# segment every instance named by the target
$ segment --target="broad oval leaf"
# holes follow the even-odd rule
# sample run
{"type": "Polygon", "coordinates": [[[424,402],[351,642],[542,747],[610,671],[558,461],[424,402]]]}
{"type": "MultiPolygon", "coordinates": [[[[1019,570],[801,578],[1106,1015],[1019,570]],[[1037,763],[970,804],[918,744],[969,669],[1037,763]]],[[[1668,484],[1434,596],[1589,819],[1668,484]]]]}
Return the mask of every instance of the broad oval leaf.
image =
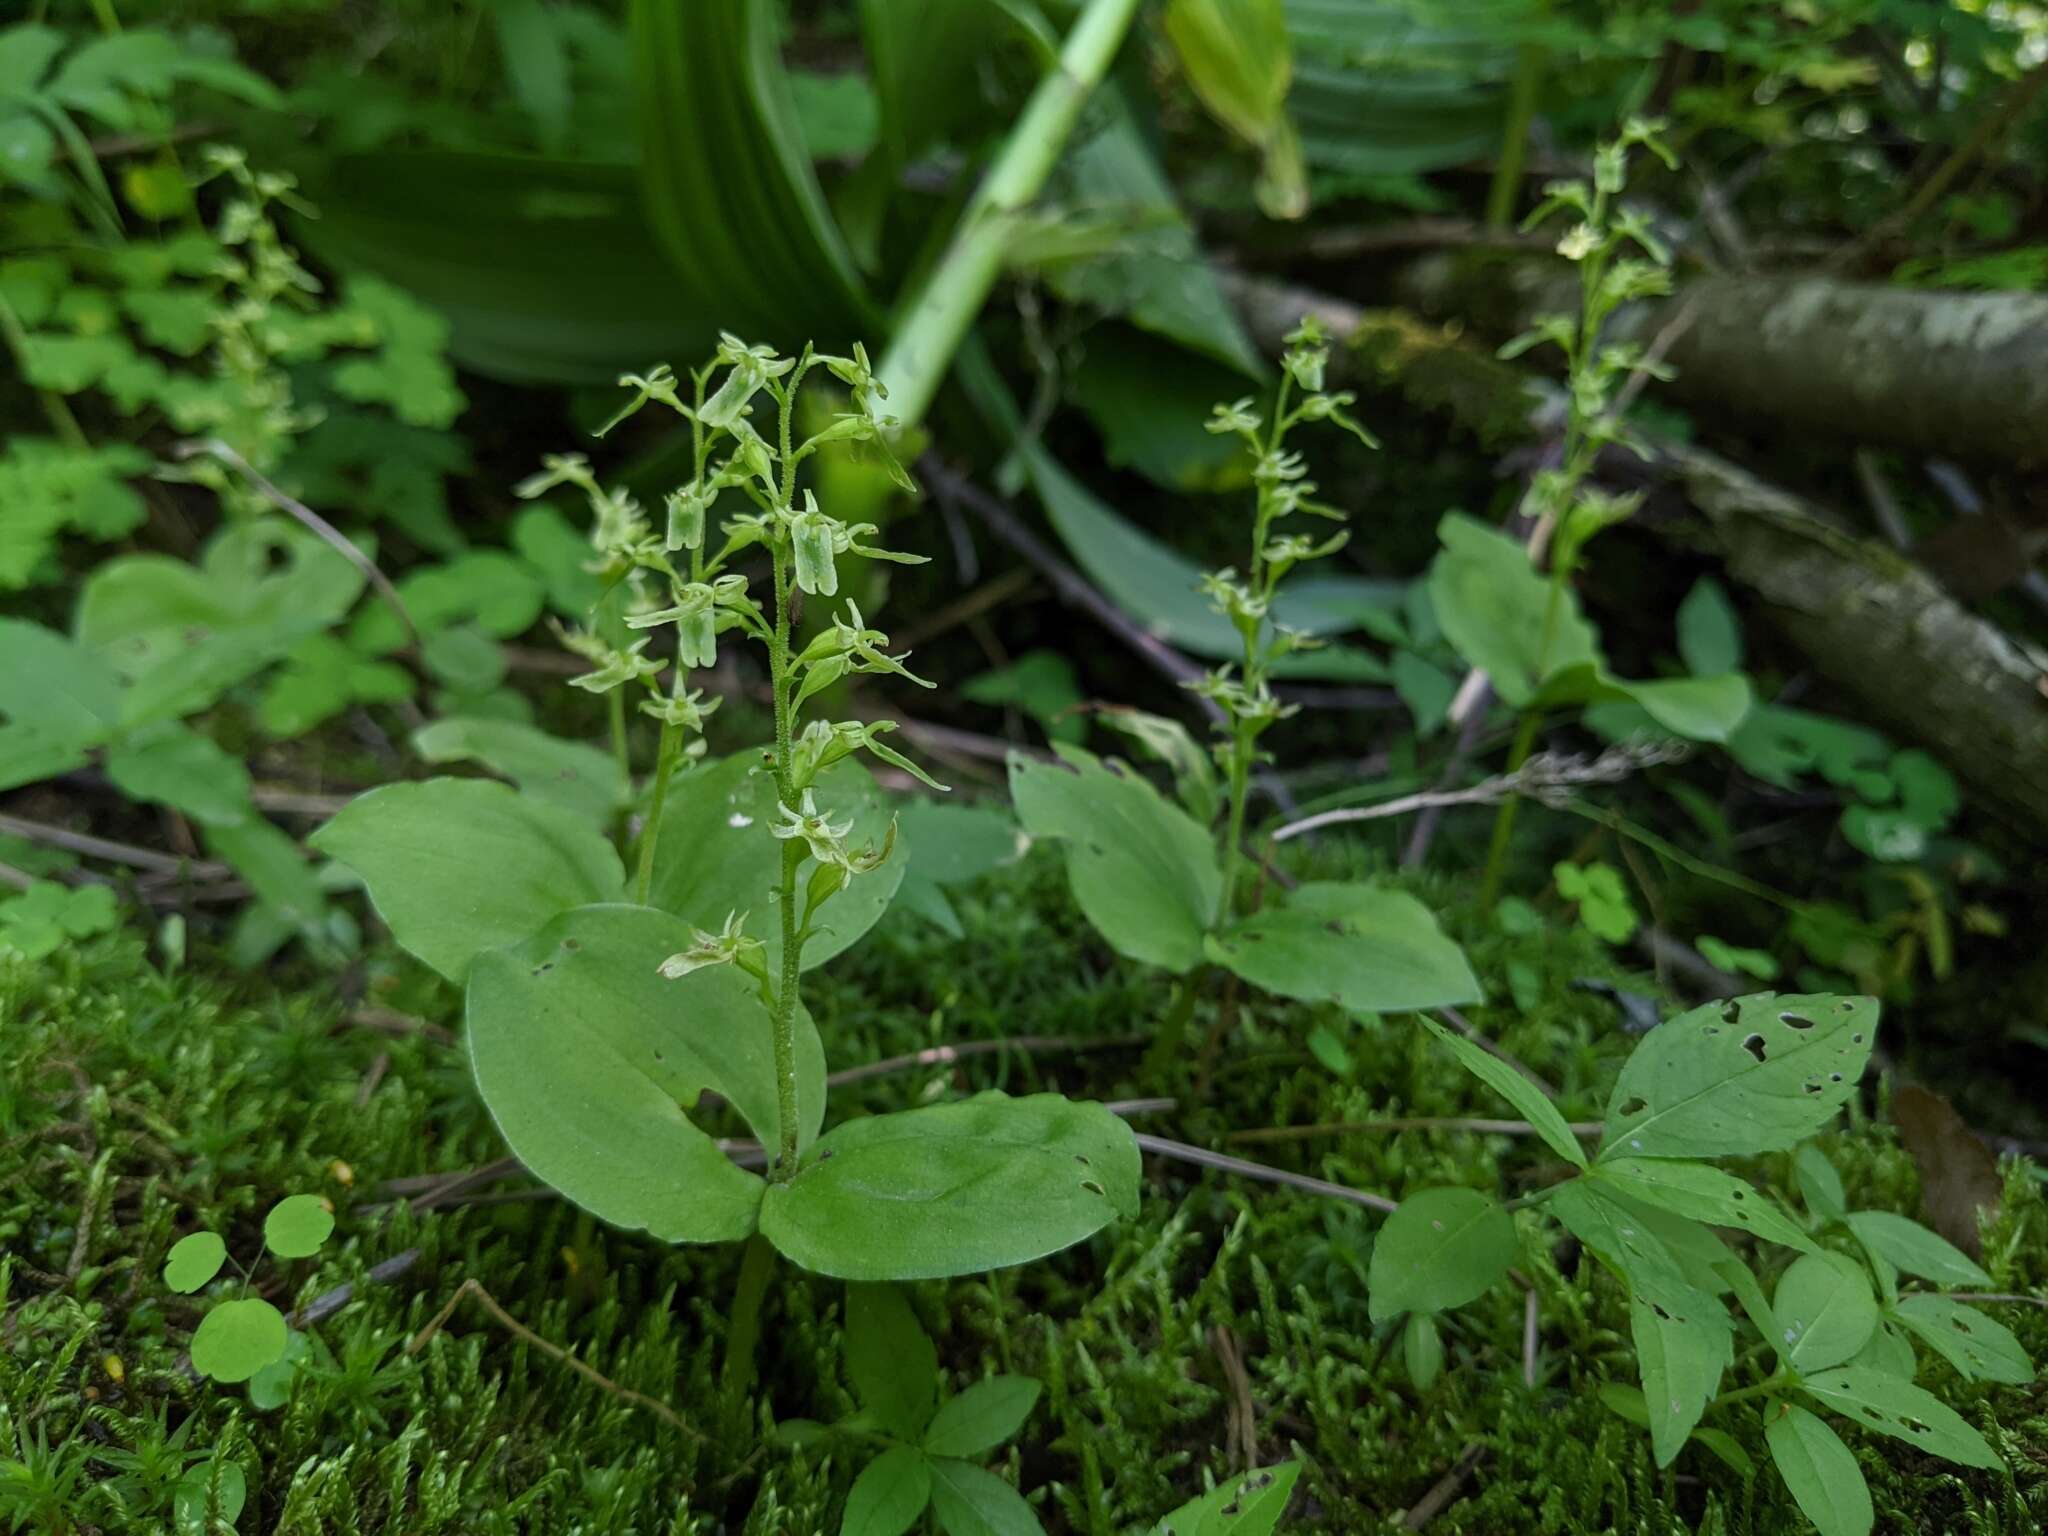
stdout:
{"type": "Polygon", "coordinates": [[[843,1348],[851,1381],[863,1407],[885,1433],[905,1441],[917,1441],[932,1418],[936,1394],[938,1367],[935,1346],[915,1315],[901,1287],[883,1284],[855,1284],[847,1287],[843,1348]]]}
{"type": "Polygon", "coordinates": [[[1890,1315],[1948,1360],[1964,1378],[2017,1385],[2033,1381],[2035,1374],[2033,1363],[2015,1335],[2002,1324],[1979,1310],[1939,1295],[1919,1294],[1901,1298],[1890,1315]]]}
{"type": "Polygon", "coordinates": [[[2002,1464],[1978,1431],[1933,1395],[1910,1383],[1878,1371],[1844,1366],[1805,1377],[1800,1389],[1825,1405],[1878,1432],[1906,1441],[1923,1451],[1963,1465],[1992,1469],[2002,1464]]]}
{"type": "Polygon", "coordinates": [[[1538,1086],[1509,1064],[1425,1016],[1422,1020],[1424,1027],[1451,1050],[1465,1069],[1494,1089],[1515,1108],[1554,1152],[1580,1168],[1588,1167],[1587,1157],[1570,1125],[1538,1086]]]}
{"type": "Polygon", "coordinates": [[[1764,993],[1693,1009],[1649,1031],[1623,1067],[1609,1103],[1601,1157],[1699,1158],[1788,1149],[1829,1121],[1854,1091],[1874,1043],[1879,1006],[1874,999],[1764,993]]]}
{"type": "Polygon", "coordinates": [[[561,739],[523,722],[482,718],[445,718],[418,729],[411,740],[415,751],[432,764],[472,760],[516,784],[523,794],[574,813],[602,827],[616,814],[626,798],[626,779],[614,756],[583,743],[561,739]]]}
{"type": "Polygon", "coordinates": [[[1378,1324],[1405,1312],[1437,1312],[1461,1306],[1482,1294],[1502,1277],[1515,1258],[1517,1239],[1512,1219],[1492,1195],[1462,1187],[1427,1190],[1403,1200],[1375,1237],[1368,1277],[1370,1316],[1378,1324]]]}
{"type": "Polygon", "coordinates": [[[189,1345],[193,1368],[206,1377],[227,1384],[243,1382],[282,1357],[288,1340],[285,1318],[273,1304],[255,1297],[219,1302],[204,1316],[189,1345]]]}
{"type": "Polygon", "coordinates": [[[1796,1371],[1809,1372],[1841,1364],[1862,1351],[1879,1323],[1879,1310],[1866,1273],[1860,1264],[1832,1251],[1802,1255],[1780,1278],[1771,1302],[1779,1333],[1771,1342],[1785,1363],[1796,1371]]]}
{"type": "Polygon", "coordinates": [[[1868,1487],[1852,1452],[1823,1420],[1797,1404],[1773,1403],[1766,1413],[1765,1437],[1771,1457],[1795,1502],[1823,1536],[1868,1536],[1875,1521],[1868,1487]]]}
{"type": "Polygon", "coordinates": [[[898,1280],[945,1277],[1026,1262],[1072,1245],[1137,1208],[1140,1165],[1136,1142],[1128,1126],[1101,1106],[1044,1094],[1018,1098],[989,1092],[968,1100],[847,1122],[818,1140],[793,1179],[771,1186],[761,1209],[761,1230],[781,1252],[805,1269],[852,1280],[898,1280]]]}
{"type": "Polygon", "coordinates": [[[901,1536],[916,1522],[930,1500],[932,1482],[929,1464],[924,1454],[913,1446],[895,1445],[888,1448],[867,1465],[849,1491],[840,1536],[901,1536]]]}
{"type": "Polygon", "coordinates": [[[278,1257],[288,1259],[305,1258],[318,1251],[335,1227],[335,1218],[331,1207],[317,1195],[301,1194],[286,1197],[271,1208],[264,1221],[265,1248],[278,1257]]]}
{"type": "Polygon", "coordinates": [[[1803,1251],[1815,1251],[1815,1243],[1759,1191],[1745,1181],[1707,1164],[1675,1159],[1615,1158],[1602,1160],[1593,1176],[1644,1202],[1701,1222],[1740,1228],[1768,1240],[1803,1251]]]}
{"type": "Polygon", "coordinates": [[[198,1291],[213,1279],[226,1260],[225,1241],[216,1233],[203,1231],[189,1234],[173,1245],[166,1259],[162,1274],[165,1285],[175,1292],[189,1294],[198,1291]]]}
{"type": "MultiPolygon", "coordinates": [[[[764,1182],[736,1166],[684,1113],[708,1088],[732,1103],[767,1147],[779,1144],[779,1122],[769,1014],[750,980],[731,966],[704,968],[673,982],[658,975],[658,964],[688,942],[688,925],[650,908],[596,905],[566,913],[522,946],[479,956],[468,987],[466,1035],[480,1091],[510,1149],[534,1173],[597,1217],[671,1241],[712,1242],[742,1238],[753,1230],[764,1182]]],[[[814,1025],[800,1011],[796,1038],[801,1139],[809,1140],[823,1116],[824,1064],[814,1025]]]]}
{"type": "Polygon", "coordinates": [[[1062,762],[1049,764],[1012,753],[1009,762],[1010,787],[1019,818],[1031,836],[1063,841],[1070,889],[1085,915],[1113,948],[1133,959],[1183,973],[1204,960],[1204,935],[1217,914],[1222,878],[1210,835],[1138,774],[1116,759],[1101,760],[1079,748],[1058,747],[1062,762]]]}
{"type": "Polygon", "coordinates": [[[501,783],[444,778],[377,788],[355,799],[308,840],[315,849],[348,866],[363,878],[372,902],[400,945],[450,980],[462,982],[478,954],[528,939],[559,914],[580,905],[617,900],[625,879],[617,852],[582,818],[522,796],[501,783]]]}
{"type": "Polygon", "coordinates": [[[1459,946],[1444,936],[1430,910],[1409,894],[1358,883],[1310,882],[1289,893],[1282,904],[1254,914],[1207,938],[1207,956],[1264,990],[1304,1001],[1331,1002],[1355,1012],[1399,1012],[1478,1001],[1482,993],[1459,946]]]}
{"type": "Polygon", "coordinates": [[[948,1536],[1043,1536],[1043,1528],[1030,1507],[1016,1489],[997,1475],[966,1461],[941,1457],[929,1459],[932,1507],[948,1536]]]}
{"type": "Polygon", "coordinates": [[[1209,1492],[1176,1509],[1153,1526],[1149,1536],[1272,1536],[1285,1512],[1302,1466],[1299,1462],[1290,1462],[1230,1477],[1209,1492]]]}
{"type": "Polygon", "coordinates": [[[1922,1225],[1896,1213],[1873,1211],[1848,1212],[1846,1223],[1864,1247],[1899,1270],[1944,1285],[1990,1286],[1991,1277],[1962,1251],[1922,1225]]]}
{"type": "MultiPolygon", "coordinates": [[[[671,781],[648,904],[675,914],[698,927],[716,933],[729,913],[752,913],[749,931],[764,942],[771,976],[779,973],[780,935],[775,906],[783,844],[768,832],[779,808],[773,777],[759,770],[759,754],[742,753],[713,762],[671,781]]],[[[803,948],[803,966],[812,969],[851,947],[873,926],[894,899],[911,861],[910,839],[899,831],[889,858],[877,869],[853,880],[819,910],[817,930],[803,948]]],[[[887,839],[892,812],[870,774],[858,763],[846,759],[819,775],[815,788],[818,806],[835,820],[852,820],[851,844],[881,846],[887,839]]],[[[803,892],[817,864],[807,857],[798,870],[797,889],[803,892]]]]}
{"type": "Polygon", "coordinates": [[[932,1455],[960,1457],[979,1455],[1011,1439],[1020,1430],[1041,1395],[1041,1385],[1036,1379],[1019,1375],[1000,1374],[980,1381],[940,1405],[923,1437],[923,1448],[932,1455]]]}

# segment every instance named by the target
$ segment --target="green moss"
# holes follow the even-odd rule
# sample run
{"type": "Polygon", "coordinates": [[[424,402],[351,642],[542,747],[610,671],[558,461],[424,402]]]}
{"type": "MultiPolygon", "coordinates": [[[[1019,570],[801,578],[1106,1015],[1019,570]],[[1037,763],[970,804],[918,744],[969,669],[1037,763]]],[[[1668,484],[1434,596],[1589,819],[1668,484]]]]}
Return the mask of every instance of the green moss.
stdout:
{"type": "MultiPolygon", "coordinates": [[[[40,1454],[54,1491],[37,1530],[157,1531],[168,1507],[112,1463],[189,1422],[187,1445],[243,1464],[252,1492],[241,1529],[289,1532],[830,1532],[859,1459],[845,1448],[765,1449],[759,1431],[782,1417],[837,1418],[854,1407],[839,1366],[837,1286],[796,1277],[771,1303],[759,1395],[732,1413],[715,1388],[736,1251],[661,1249],[510,1184],[472,1193],[521,1195],[415,1213],[380,1190],[384,1180],[472,1167],[501,1153],[458,1051],[443,1039],[339,1027],[331,992],[261,996],[207,976],[162,977],[135,938],[115,937],[33,966],[0,961],[0,1027],[10,1065],[0,1089],[0,1457],[40,1454]],[[298,1189],[331,1195],[342,1213],[337,1237],[317,1261],[259,1271],[258,1284],[287,1304],[353,1281],[356,1297],[314,1329],[323,1358],[283,1409],[257,1413],[242,1393],[195,1384],[180,1365],[201,1302],[167,1294],[156,1274],[177,1235],[210,1224],[249,1254],[269,1201],[298,1189]],[[670,1404],[694,1434],[599,1389],[465,1305],[416,1356],[404,1346],[471,1277],[530,1328],[623,1386],[670,1404]],[[368,1267],[417,1247],[419,1258],[385,1284],[366,1281],[368,1267]]],[[[1612,1286],[1548,1239],[1526,1242],[1521,1268],[1540,1298],[1535,1385],[1524,1384],[1521,1292],[1505,1287],[1445,1321],[1449,1368],[1428,1394],[1410,1390],[1391,1336],[1369,1324],[1362,1281],[1377,1218],[1357,1208],[1154,1160],[1142,1219],[1041,1266],[917,1290],[954,1388],[997,1368],[1037,1374],[1048,1388],[1009,1465],[1053,1532],[1131,1533],[1224,1472],[1247,1432],[1261,1460],[1309,1460],[1290,1531],[1380,1530],[1470,1452],[1480,1458],[1431,1532],[1798,1532],[1804,1527],[1772,1480],[1747,1483],[1691,1452],[1660,1473],[1644,1436],[1607,1413],[1593,1388],[1631,1371],[1626,1315],[1612,1286]],[[1243,1360],[1243,1394],[1222,1362],[1243,1360]]],[[[1037,854],[961,898],[962,944],[897,913],[820,980],[813,1005],[836,1066],[953,1042],[1034,1034],[1108,1038],[1147,1029],[1167,1000],[1159,979],[1113,959],[1074,912],[1056,859],[1037,854]]],[[[1138,1081],[1135,1050],[993,1055],[844,1089],[834,1113],[893,1107],[968,1085],[1179,1097],[1160,1132],[1217,1146],[1237,1127],[1502,1112],[1404,1020],[1349,1029],[1350,1077],[1335,1079],[1303,1046],[1318,1011],[1242,998],[1210,1071],[1192,1059],[1172,1082],[1138,1081]]],[[[2048,1412],[2038,1389],[1968,1389],[1931,1364],[1923,1377],[2004,1448],[2014,1477],[1961,1474],[1851,1433],[1887,1530],[2032,1532],[2048,1514],[2048,1412]]],[[[1533,1007],[1473,1010],[1474,1022],[1560,1087],[1568,1116],[1593,1117],[1629,1041],[1609,1004],[1570,983],[1617,973],[1604,952],[1578,932],[1519,939],[1466,932],[1482,976],[1524,967],[1533,1007]]],[[[1435,1183],[1524,1188],[1557,1175],[1538,1144],[1499,1137],[1412,1131],[1237,1147],[1260,1159],[1394,1196],[1435,1183]]],[[[1999,1290],[2048,1286],[2048,1215],[2033,1177],[2017,1170],[1985,1248],[1999,1290]]],[[[1828,1141],[1854,1201],[1910,1211],[1917,1200],[1914,1166],[1883,1127],[1859,1121],[1828,1141]]],[[[374,996],[453,1024],[454,998],[390,962],[365,972],[374,996]]],[[[2001,1309],[2037,1357],[2048,1353],[2048,1310],[2001,1309]]],[[[1317,855],[1317,873],[1349,873],[1370,861],[1355,847],[1317,855]]],[[[1216,1022],[1221,993],[1195,1019],[1196,1040],[1216,1022]]],[[[1455,890],[1424,891],[1458,918],[1455,890]]]]}

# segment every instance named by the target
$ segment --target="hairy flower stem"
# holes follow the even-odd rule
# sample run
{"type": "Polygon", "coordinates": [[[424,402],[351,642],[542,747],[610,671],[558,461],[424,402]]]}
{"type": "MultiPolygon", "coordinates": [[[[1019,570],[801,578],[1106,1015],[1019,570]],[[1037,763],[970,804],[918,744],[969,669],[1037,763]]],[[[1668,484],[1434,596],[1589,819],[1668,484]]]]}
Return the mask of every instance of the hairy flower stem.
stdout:
{"type": "Polygon", "coordinates": [[[641,835],[635,883],[635,900],[640,906],[648,904],[654,869],[655,852],[659,842],[668,786],[683,745],[683,730],[673,723],[664,723],[660,739],[653,787],[646,824],[641,835]]]}
{"type": "MultiPolygon", "coordinates": [[[[773,1044],[781,1143],[769,1170],[771,1179],[782,1180],[794,1175],[798,1153],[799,1110],[795,1070],[795,1018],[800,984],[801,946],[798,930],[796,882],[806,847],[800,839],[785,841],[777,893],[781,942],[780,976],[774,999],[773,1044]]],[[[778,550],[774,559],[775,619],[770,648],[776,736],[775,777],[780,804],[794,812],[800,804],[793,780],[792,671],[789,642],[791,621],[791,577],[785,556],[778,550]]]]}

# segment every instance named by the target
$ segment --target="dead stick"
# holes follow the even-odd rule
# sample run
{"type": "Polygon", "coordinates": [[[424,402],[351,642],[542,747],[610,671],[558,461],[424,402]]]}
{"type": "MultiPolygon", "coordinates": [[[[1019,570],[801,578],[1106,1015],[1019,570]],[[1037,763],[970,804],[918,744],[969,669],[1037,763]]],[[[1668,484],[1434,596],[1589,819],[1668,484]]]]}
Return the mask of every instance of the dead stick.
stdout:
{"type": "MultiPolygon", "coordinates": [[[[1232,1132],[1226,1140],[1248,1143],[1306,1140],[1324,1136],[1359,1134],[1388,1134],[1412,1131],[1440,1131],[1525,1136],[1537,1133],[1528,1121],[1471,1117],[1405,1117],[1374,1120],[1317,1123],[1308,1125],[1256,1128],[1232,1132]]],[[[1573,1122],[1568,1128],[1580,1138],[1597,1139],[1605,1130],[1600,1122],[1573,1122]]]]}
{"type": "Polygon", "coordinates": [[[1394,1211],[1398,1203],[1384,1197],[1338,1184],[1145,1133],[1136,1133],[1135,1139],[1141,1149],[1158,1155],[1251,1179],[1288,1186],[1387,1213],[1394,1211]]]}

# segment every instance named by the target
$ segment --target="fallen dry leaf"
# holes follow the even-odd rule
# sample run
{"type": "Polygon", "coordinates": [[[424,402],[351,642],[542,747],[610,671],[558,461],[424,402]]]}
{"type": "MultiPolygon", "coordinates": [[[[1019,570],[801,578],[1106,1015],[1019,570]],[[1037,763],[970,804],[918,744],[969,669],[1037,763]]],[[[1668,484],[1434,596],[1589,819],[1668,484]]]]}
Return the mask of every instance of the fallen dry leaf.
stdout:
{"type": "Polygon", "coordinates": [[[1921,1171],[1923,1215],[1940,1235],[1974,1258],[1981,1258],[1980,1213],[1996,1211],[2003,1184],[1991,1149],[1974,1134],[1947,1099],[1915,1084],[1903,1083],[1893,1094],[1892,1114],[1906,1146],[1921,1171]]]}

